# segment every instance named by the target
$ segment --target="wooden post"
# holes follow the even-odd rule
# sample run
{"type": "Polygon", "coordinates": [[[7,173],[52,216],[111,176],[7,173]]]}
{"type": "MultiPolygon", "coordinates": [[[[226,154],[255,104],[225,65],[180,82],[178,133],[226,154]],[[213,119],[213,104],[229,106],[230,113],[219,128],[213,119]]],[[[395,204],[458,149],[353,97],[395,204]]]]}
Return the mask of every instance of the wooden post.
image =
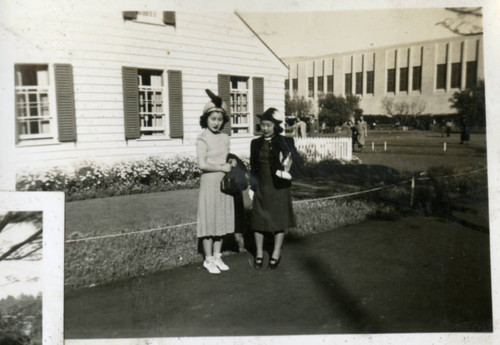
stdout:
{"type": "Polygon", "coordinates": [[[447,144],[448,143],[444,142],[443,149],[444,152],[446,152],[447,148],[447,144]]]}
{"type": "Polygon", "coordinates": [[[388,150],[387,149],[387,142],[384,141],[384,151],[388,150]]]}
{"type": "Polygon", "coordinates": [[[416,180],[416,174],[414,174],[411,181],[411,192],[410,207],[413,207],[414,201],[414,196],[416,180]]]}
{"type": "Polygon", "coordinates": [[[374,142],[372,140],[372,151],[374,151],[374,142]]]}

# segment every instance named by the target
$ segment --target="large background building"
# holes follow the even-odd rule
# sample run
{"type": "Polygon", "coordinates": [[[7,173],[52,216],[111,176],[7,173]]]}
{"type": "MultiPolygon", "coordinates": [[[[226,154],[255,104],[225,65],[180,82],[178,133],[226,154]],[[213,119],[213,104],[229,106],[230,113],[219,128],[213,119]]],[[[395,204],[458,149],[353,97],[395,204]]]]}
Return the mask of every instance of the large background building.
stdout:
{"type": "Polygon", "coordinates": [[[361,98],[360,106],[365,114],[370,115],[387,114],[382,106],[383,97],[389,97],[396,101],[406,100],[410,102],[418,100],[425,105],[424,114],[452,114],[456,112],[450,108],[449,98],[456,92],[475,85],[477,81],[484,78],[482,35],[416,42],[392,46],[313,57],[282,58],[289,68],[289,75],[284,88],[292,95],[303,96],[314,101],[316,116],[318,112],[317,101],[324,94],[346,95],[353,94],[361,98]]]}

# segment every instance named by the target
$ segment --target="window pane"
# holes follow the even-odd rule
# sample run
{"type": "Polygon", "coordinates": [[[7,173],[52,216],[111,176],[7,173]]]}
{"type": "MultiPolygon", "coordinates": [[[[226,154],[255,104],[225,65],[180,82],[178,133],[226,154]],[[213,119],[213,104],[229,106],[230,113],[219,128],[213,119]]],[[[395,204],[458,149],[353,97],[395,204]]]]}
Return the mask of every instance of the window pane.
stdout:
{"type": "Polygon", "coordinates": [[[289,81],[287,78],[285,81],[285,91],[288,91],[289,89],[289,81]]]}
{"type": "Polygon", "coordinates": [[[387,92],[395,92],[395,69],[388,69],[387,72],[387,92]]]}
{"type": "Polygon", "coordinates": [[[292,82],[293,86],[292,84],[293,91],[294,93],[298,92],[298,79],[293,79],[292,82]]]}
{"type": "Polygon", "coordinates": [[[327,75],[327,92],[329,93],[333,93],[333,75],[329,75],[328,77],[327,75]]]}
{"type": "Polygon", "coordinates": [[[308,80],[308,97],[313,97],[314,95],[314,79],[313,77],[309,77],[308,80]]]}
{"type": "Polygon", "coordinates": [[[366,85],[367,90],[367,94],[373,94],[374,92],[374,71],[367,71],[367,87],[366,85]]]}
{"type": "Polygon", "coordinates": [[[415,66],[413,67],[412,86],[412,90],[418,91],[416,90],[421,90],[421,75],[422,71],[421,66],[415,66]]]}
{"type": "Polygon", "coordinates": [[[437,65],[436,84],[436,88],[439,89],[445,89],[446,87],[446,64],[439,64],[437,65]]]}
{"type": "Polygon", "coordinates": [[[451,68],[451,88],[460,88],[461,84],[461,79],[462,73],[461,75],[462,64],[460,63],[452,63],[451,68]]]}
{"type": "Polygon", "coordinates": [[[138,76],[139,100],[140,131],[142,136],[165,135],[165,117],[163,99],[163,70],[156,70],[138,69],[138,76]]]}
{"type": "Polygon", "coordinates": [[[466,88],[471,88],[477,85],[477,65],[476,61],[468,61],[466,65],[466,88]]]}
{"type": "Polygon", "coordinates": [[[357,72],[356,75],[356,94],[362,94],[363,82],[363,73],[361,72],[357,72]]]}
{"type": "Polygon", "coordinates": [[[346,73],[345,76],[345,94],[351,94],[352,92],[352,74],[350,73],[346,73]]]}
{"type": "Polygon", "coordinates": [[[318,78],[317,76],[317,81],[318,87],[317,85],[318,91],[319,93],[323,93],[324,89],[324,78],[323,76],[319,76],[318,78]]]}
{"type": "Polygon", "coordinates": [[[249,96],[249,77],[239,77],[235,76],[230,78],[230,82],[231,88],[230,92],[231,122],[231,131],[236,134],[249,133],[249,96]]]}
{"type": "Polygon", "coordinates": [[[399,90],[402,91],[408,91],[408,68],[404,67],[406,68],[400,68],[400,81],[399,90]]]}

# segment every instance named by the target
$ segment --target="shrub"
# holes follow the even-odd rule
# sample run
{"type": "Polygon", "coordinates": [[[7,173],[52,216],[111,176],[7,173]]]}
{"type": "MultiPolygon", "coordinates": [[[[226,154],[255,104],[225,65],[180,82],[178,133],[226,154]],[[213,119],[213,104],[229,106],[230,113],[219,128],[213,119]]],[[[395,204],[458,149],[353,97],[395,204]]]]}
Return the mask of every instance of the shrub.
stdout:
{"type": "Polygon", "coordinates": [[[0,300],[0,343],[35,345],[42,344],[42,298],[40,294],[38,297],[22,295],[16,298],[11,296],[0,300]]]}
{"type": "Polygon", "coordinates": [[[91,198],[171,190],[183,188],[192,188],[198,186],[198,179],[201,173],[194,157],[186,156],[179,156],[168,159],[156,157],[150,157],[145,160],[120,163],[109,167],[92,162],[82,162],[71,171],[63,170],[56,168],[38,173],[27,173],[19,175],[17,181],[17,190],[24,191],[65,191],[67,200],[78,200],[91,198]]]}

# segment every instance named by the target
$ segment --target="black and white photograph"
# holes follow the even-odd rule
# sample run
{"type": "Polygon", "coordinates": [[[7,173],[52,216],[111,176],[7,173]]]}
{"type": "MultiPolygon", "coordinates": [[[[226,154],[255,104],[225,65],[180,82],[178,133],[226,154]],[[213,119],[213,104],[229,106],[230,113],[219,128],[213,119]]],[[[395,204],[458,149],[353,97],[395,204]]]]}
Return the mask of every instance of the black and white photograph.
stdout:
{"type": "Polygon", "coordinates": [[[218,0],[211,5],[193,1],[182,6],[173,2],[108,4],[34,0],[23,2],[7,1],[1,5],[0,37],[2,51],[2,134],[1,190],[0,226],[0,344],[134,344],[267,342],[338,341],[349,343],[397,344],[403,341],[417,344],[494,343],[498,326],[496,257],[498,236],[491,230],[498,222],[498,141],[496,134],[498,75],[495,63],[499,6],[495,1],[379,2],[358,4],[280,1],[280,5],[240,5],[218,0]],[[8,206],[22,200],[28,200],[28,207],[8,206]]]}
{"type": "Polygon", "coordinates": [[[60,297],[63,293],[63,256],[64,198],[62,193],[16,192],[0,192],[0,344],[28,344],[32,345],[51,344],[63,344],[63,301],[60,297]]]}

